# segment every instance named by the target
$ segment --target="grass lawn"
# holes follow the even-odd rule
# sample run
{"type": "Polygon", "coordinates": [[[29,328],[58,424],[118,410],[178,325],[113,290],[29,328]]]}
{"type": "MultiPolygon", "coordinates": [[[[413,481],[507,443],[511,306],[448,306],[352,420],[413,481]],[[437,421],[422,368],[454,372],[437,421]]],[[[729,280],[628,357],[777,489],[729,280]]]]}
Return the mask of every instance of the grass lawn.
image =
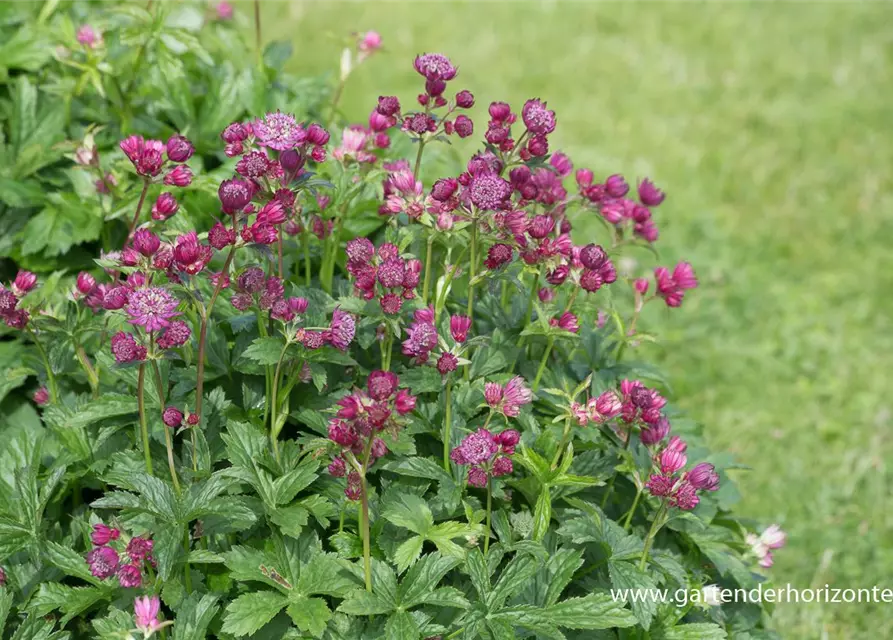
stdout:
{"type": "MultiPolygon", "coordinates": [[[[644,356],[659,359],[673,384],[677,403],[707,426],[714,448],[731,450],[753,470],[740,474],[744,512],[765,522],[778,520],[791,535],[770,574],[778,586],[893,587],[893,514],[889,507],[893,453],[893,302],[889,292],[893,279],[893,139],[890,132],[893,56],[889,7],[883,4],[603,3],[568,2],[468,3],[427,2],[347,3],[328,1],[263,3],[265,39],[291,38],[295,46],[294,69],[313,73],[336,68],[340,48],[330,35],[370,29],[381,31],[388,51],[365,64],[351,79],[342,103],[349,118],[364,120],[379,94],[399,94],[407,103],[422,86],[410,63],[417,51],[446,52],[461,69],[454,88],[472,88],[479,102],[477,128],[484,129],[486,103],[499,98],[519,107],[528,96],[546,98],[560,119],[553,145],[601,175],[619,170],[632,178],[649,175],[670,194],[658,213],[662,261],[691,260],[703,283],[673,314],[656,308],[643,324],[664,338],[644,356]]],[[[775,613],[780,632],[790,638],[893,638],[893,609],[888,605],[799,605],[780,605],[775,613]]]]}

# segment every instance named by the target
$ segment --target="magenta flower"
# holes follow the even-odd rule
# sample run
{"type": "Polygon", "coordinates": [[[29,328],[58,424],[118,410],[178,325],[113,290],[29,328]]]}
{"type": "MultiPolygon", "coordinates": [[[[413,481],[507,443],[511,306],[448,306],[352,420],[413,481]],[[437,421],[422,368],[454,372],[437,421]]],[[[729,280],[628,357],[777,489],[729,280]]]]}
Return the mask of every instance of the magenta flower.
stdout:
{"type": "Polygon", "coordinates": [[[115,550],[107,546],[102,546],[94,549],[87,554],[86,560],[90,567],[91,574],[95,577],[103,580],[110,577],[115,574],[119,564],[119,555],[115,550]]]}
{"type": "Polygon", "coordinates": [[[191,330],[188,324],[182,321],[177,320],[170,323],[167,328],[157,341],[158,346],[162,349],[167,349],[184,346],[191,336],[191,330]]]}
{"type": "Polygon", "coordinates": [[[649,425],[642,429],[640,433],[640,438],[643,444],[647,446],[657,444],[663,440],[669,433],[670,429],[670,422],[664,417],[663,417],[653,426],[649,425]]]}
{"type": "Polygon", "coordinates": [[[485,266],[490,270],[494,270],[511,261],[513,257],[513,251],[510,245],[502,243],[497,243],[492,245],[488,250],[487,258],[484,262],[485,266]]]}
{"type": "Polygon", "coordinates": [[[326,341],[339,350],[346,351],[353,339],[356,331],[356,321],[352,315],[337,308],[333,311],[333,316],[328,331],[325,332],[326,341]]]}
{"type": "Polygon", "coordinates": [[[665,198],[664,192],[658,189],[647,177],[638,184],[638,193],[640,201],[645,205],[650,207],[660,205],[665,198]]]}
{"type": "Polygon", "coordinates": [[[189,167],[185,165],[178,165],[166,174],[163,180],[164,184],[172,186],[183,187],[189,186],[191,184],[193,175],[189,167]]]}
{"type": "Polygon", "coordinates": [[[110,527],[102,523],[93,525],[93,530],[90,536],[92,543],[97,546],[103,546],[107,544],[111,541],[116,540],[120,537],[120,531],[116,528],[110,527]]]}
{"type": "Polygon", "coordinates": [[[378,401],[390,398],[398,388],[399,382],[397,375],[392,372],[378,370],[370,373],[367,382],[367,387],[368,395],[374,400],[378,401]]]}
{"type": "Polygon", "coordinates": [[[504,208],[512,192],[512,184],[495,174],[485,173],[474,176],[468,188],[469,198],[476,207],[482,210],[498,210],[504,208]]]}
{"type": "Polygon", "coordinates": [[[182,423],[184,415],[180,410],[175,407],[167,407],[163,412],[162,419],[165,425],[170,428],[178,428],[182,423]]]}
{"type": "Polygon", "coordinates": [[[562,329],[571,333],[577,333],[579,330],[579,325],[576,316],[569,312],[565,312],[557,319],[554,318],[550,320],[550,325],[562,329]]]}
{"type": "Polygon", "coordinates": [[[179,163],[188,161],[194,152],[194,148],[192,144],[186,137],[179,135],[174,135],[169,138],[166,144],[166,150],[169,160],[179,163]]]}
{"type": "Polygon", "coordinates": [[[448,58],[444,55],[435,53],[429,54],[425,53],[416,57],[414,61],[414,67],[417,72],[429,80],[439,80],[448,81],[452,79],[456,76],[457,71],[448,58]]]}
{"type": "Polygon", "coordinates": [[[401,389],[395,398],[395,408],[399,415],[403,415],[407,414],[414,410],[416,405],[417,400],[415,396],[412,396],[407,389],[401,389]]]}
{"type": "Polygon", "coordinates": [[[125,310],[130,317],[129,322],[133,324],[143,326],[147,332],[157,331],[170,325],[170,319],[180,314],[175,310],[180,302],[165,289],[157,287],[138,289],[132,292],[127,306],[125,310]]]}
{"type": "Polygon", "coordinates": [[[84,24],[77,29],[76,38],[79,43],[90,49],[96,48],[102,44],[102,37],[101,33],[97,31],[90,25],[84,24]]]}
{"type": "Polygon", "coordinates": [[[39,406],[44,406],[49,402],[50,398],[48,390],[45,386],[40,386],[34,393],[32,398],[35,403],[39,406]]]}
{"type": "Polygon", "coordinates": [[[457,369],[458,365],[458,358],[453,354],[449,352],[444,352],[439,357],[436,364],[436,368],[441,375],[445,375],[457,369]]]}
{"type": "Polygon", "coordinates": [[[679,307],[682,303],[685,291],[698,287],[698,281],[691,265],[685,261],[676,265],[671,275],[666,267],[659,267],[654,270],[657,292],[669,307],[679,307]]]}
{"type": "Polygon", "coordinates": [[[471,319],[467,316],[459,315],[452,315],[450,318],[450,331],[454,341],[458,343],[463,343],[467,340],[467,336],[472,323],[471,319]]]}
{"type": "Polygon", "coordinates": [[[134,616],[136,627],[145,634],[151,634],[161,627],[162,625],[159,619],[160,607],[160,602],[157,596],[143,596],[135,599],[134,604],[134,616]]]}
{"type": "Polygon", "coordinates": [[[426,362],[431,352],[438,346],[438,334],[433,321],[433,309],[429,307],[415,312],[413,321],[408,330],[408,337],[402,344],[402,353],[412,358],[419,364],[426,362]]]}
{"type": "Polygon", "coordinates": [[[686,474],[685,479],[698,490],[715,491],[719,488],[719,477],[713,465],[708,463],[699,463],[686,474]]]}
{"type": "Polygon", "coordinates": [[[176,214],[179,208],[179,204],[174,196],[168,192],[163,192],[153,205],[151,215],[153,220],[160,221],[166,220],[176,214]]]}
{"type": "Polygon", "coordinates": [[[136,588],[142,585],[142,576],[141,569],[138,565],[130,563],[122,566],[118,569],[117,574],[120,585],[125,588],[136,588]]]}
{"type": "Polygon", "coordinates": [[[196,232],[193,231],[188,233],[178,236],[173,251],[173,258],[178,269],[190,275],[195,275],[202,271],[211,259],[214,254],[210,246],[201,244],[198,239],[196,232]]]}
{"type": "Polygon", "coordinates": [[[146,360],[147,351],[145,347],[137,343],[133,335],[125,332],[120,332],[111,337],[111,349],[117,363],[122,364],[146,360]]]}
{"type": "Polygon", "coordinates": [[[224,180],[218,188],[218,196],[221,202],[223,211],[227,213],[234,213],[240,211],[250,204],[254,191],[250,183],[240,179],[235,178],[228,180],[224,180]]]}
{"type": "Polygon", "coordinates": [[[258,144],[269,147],[278,151],[285,151],[303,143],[306,137],[306,131],[296,120],[293,115],[287,114],[278,111],[274,113],[268,113],[261,119],[257,120],[252,123],[254,134],[257,140],[258,144]]]}
{"type": "Polygon", "coordinates": [[[126,552],[133,562],[139,562],[151,557],[151,553],[155,543],[151,540],[140,536],[136,536],[131,539],[126,548],[126,552]]]}
{"type": "Polygon", "coordinates": [[[673,474],[683,468],[687,462],[687,458],[684,453],[671,449],[665,449],[660,456],[660,464],[661,472],[666,475],[673,474]]]}
{"type": "Polygon", "coordinates": [[[380,49],[382,45],[382,38],[380,34],[373,30],[371,30],[359,35],[357,46],[359,53],[358,59],[361,61],[368,57],[380,49]]]}
{"type": "Polygon", "coordinates": [[[699,503],[699,498],[697,494],[697,489],[690,483],[683,481],[676,489],[670,500],[670,504],[682,510],[687,511],[694,509],[699,503]]]}
{"type": "Polygon", "coordinates": [[[531,99],[526,102],[522,109],[522,118],[526,127],[532,134],[545,135],[553,132],[556,126],[555,115],[554,111],[548,110],[545,103],[537,99],[531,99]]]}
{"type": "Polygon", "coordinates": [[[514,447],[520,439],[520,434],[514,430],[508,430],[496,435],[485,429],[480,429],[464,438],[460,445],[454,448],[450,454],[450,459],[455,463],[461,465],[469,465],[468,480],[470,485],[478,487],[486,486],[489,478],[502,476],[512,473],[513,465],[509,456],[514,453],[514,447]]]}
{"type": "Polygon", "coordinates": [[[118,144],[122,150],[134,166],[138,174],[145,177],[153,177],[159,174],[164,163],[165,144],[158,140],[145,140],[142,136],[134,135],[123,140],[118,144]]]}

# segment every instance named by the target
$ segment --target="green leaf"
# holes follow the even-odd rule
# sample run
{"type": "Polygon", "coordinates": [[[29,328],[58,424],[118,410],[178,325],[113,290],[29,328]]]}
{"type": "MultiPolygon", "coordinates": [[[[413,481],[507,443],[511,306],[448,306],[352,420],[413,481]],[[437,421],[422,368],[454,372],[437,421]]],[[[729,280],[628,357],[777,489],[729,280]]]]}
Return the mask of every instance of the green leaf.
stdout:
{"type": "Polygon", "coordinates": [[[548,574],[544,596],[542,604],[547,606],[555,604],[563,591],[571,581],[575,572],[583,563],[583,550],[567,548],[562,548],[550,555],[546,567],[548,574]]]}
{"type": "Polygon", "coordinates": [[[284,339],[280,337],[258,337],[242,352],[241,357],[250,359],[262,365],[275,365],[278,361],[285,345],[284,339]]]}
{"type": "Polygon", "coordinates": [[[303,529],[303,527],[307,525],[309,513],[304,507],[296,504],[288,507],[279,507],[275,509],[270,518],[273,523],[279,526],[283,534],[295,538],[299,537],[303,529]]]}
{"type": "Polygon", "coordinates": [[[317,471],[319,464],[317,460],[311,460],[302,464],[274,481],[273,486],[276,505],[282,505],[291,502],[298,493],[310,485],[318,476],[317,471]]]}
{"type": "Polygon", "coordinates": [[[385,627],[385,640],[420,640],[421,631],[411,614],[405,611],[399,611],[388,618],[385,627]]]}
{"type": "Polygon", "coordinates": [[[549,485],[544,485],[541,490],[537,500],[534,513],[533,532],[533,539],[537,541],[541,541],[549,529],[551,519],[552,509],[549,485]]]}
{"type": "Polygon", "coordinates": [[[453,587],[440,587],[431,592],[422,599],[420,603],[442,607],[448,607],[464,609],[470,608],[471,605],[462,592],[453,587]]]}
{"type": "Polygon", "coordinates": [[[66,575],[78,578],[96,586],[102,585],[102,581],[94,577],[91,573],[83,555],[68,547],[63,546],[51,541],[46,541],[43,546],[43,556],[46,562],[60,570],[66,575]]]}
{"type": "Polygon", "coordinates": [[[184,526],[171,524],[165,524],[156,528],[154,536],[153,556],[156,560],[158,573],[162,580],[167,580],[172,574],[174,567],[185,553],[182,546],[185,534],[184,526]]]}
{"type": "Polygon", "coordinates": [[[421,554],[425,539],[424,537],[417,535],[411,537],[401,544],[394,553],[393,557],[394,561],[397,565],[397,571],[401,574],[413,564],[415,563],[421,554]]]}
{"type": "Polygon", "coordinates": [[[715,624],[709,623],[694,623],[675,626],[671,628],[661,628],[652,636],[657,640],[723,640],[728,637],[726,631],[721,627],[715,624]]]}
{"type": "MultiPolygon", "coordinates": [[[[616,590],[633,590],[653,593],[658,588],[651,576],[629,562],[612,560],[608,564],[609,574],[612,586],[616,590]]],[[[651,625],[653,619],[657,613],[657,604],[653,598],[630,598],[630,605],[635,616],[643,628],[647,630],[651,625]]]]}
{"type": "Polygon", "coordinates": [[[506,601],[518,593],[527,586],[527,582],[539,571],[539,561],[533,557],[526,555],[516,555],[505,567],[496,583],[486,599],[487,607],[491,610],[500,609],[506,601]]]}
{"type": "Polygon", "coordinates": [[[106,617],[92,619],[91,623],[95,632],[100,640],[119,640],[123,637],[126,637],[126,632],[133,628],[133,615],[112,607],[106,617]]]}
{"type": "Polygon", "coordinates": [[[432,527],[434,522],[432,513],[425,500],[417,495],[408,493],[399,493],[384,504],[382,510],[382,517],[394,524],[419,534],[423,535],[432,527]]]}
{"type": "Polygon", "coordinates": [[[287,608],[287,612],[298,629],[309,633],[315,637],[320,637],[325,629],[332,614],[325,601],[320,598],[312,598],[299,595],[290,599],[291,601],[287,608]]]}
{"type": "Polygon", "coordinates": [[[443,388],[443,378],[439,372],[433,367],[413,367],[400,374],[400,381],[401,387],[408,387],[413,394],[432,392],[441,392],[443,388]]]}
{"type": "Polygon", "coordinates": [[[4,587],[0,587],[0,633],[1,635],[12,606],[13,598],[12,590],[4,587]]]}
{"type": "Polygon", "coordinates": [[[287,597],[272,591],[258,591],[241,595],[227,606],[222,629],[225,632],[238,637],[254,634],[262,627],[271,621],[288,602],[287,597]]]}
{"type": "Polygon", "coordinates": [[[218,596],[211,594],[200,595],[192,592],[179,606],[173,630],[173,640],[203,640],[208,637],[208,628],[220,608],[217,604],[218,596]]]}
{"type": "Polygon", "coordinates": [[[573,629],[607,629],[615,627],[632,627],[636,622],[635,616],[619,602],[615,602],[609,594],[601,593],[594,593],[583,597],[570,598],[547,607],[544,611],[548,618],[555,624],[562,627],[573,629]]]}
{"type": "Polygon", "coordinates": [[[45,583],[40,585],[38,592],[29,600],[28,608],[37,615],[43,616],[59,609],[64,615],[61,621],[63,625],[106,597],[108,592],[96,587],[72,587],[57,583],[45,583]]]}
{"type": "Polygon", "coordinates": [[[405,609],[421,603],[432,593],[439,582],[449,571],[462,562],[454,557],[444,556],[436,552],[422,557],[407,573],[399,589],[398,595],[400,603],[405,609]]]}
{"type": "Polygon", "coordinates": [[[489,595],[491,591],[491,587],[488,567],[485,559],[480,549],[475,548],[469,551],[466,557],[465,570],[478,594],[481,599],[486,599],[489,595]]]}
{"type": "Polygon", "coordinates": [[[391,612],[394,607],[384,599],[374,593],[371,593],[363,589],[359,589],[349,592],[337,610],[346,614],[355,616],[362,615],[366,616],[383,614],[391,612]]]}

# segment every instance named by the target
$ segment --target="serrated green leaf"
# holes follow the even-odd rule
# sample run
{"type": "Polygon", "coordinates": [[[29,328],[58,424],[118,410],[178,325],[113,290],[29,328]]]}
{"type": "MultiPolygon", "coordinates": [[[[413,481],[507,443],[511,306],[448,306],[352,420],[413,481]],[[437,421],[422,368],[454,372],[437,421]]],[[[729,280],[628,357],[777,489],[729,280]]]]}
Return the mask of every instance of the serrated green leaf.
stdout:
{"type": "Polygon", "coordinates": [[[420,603],[433,592],[439,582],[449,571],[457,566],[461,561],[455,557],[447,556],[435,552],[422,557],[407,573],[398,590],[398,598],[402,607],[408,608],[420,603]]]}
{"type": "Polygon", "coordinates": [[[415,494],[405,493],[399,493],[390,497],[382,507],[382,517],[395,525],[408,529],[418,534],[424,535],[433,525],[434,521],[432,513],[425,500],[415,494]]]}
{"type": "Polygon", "coordinates": [[[552,510],[551,498],[549,486],[547,485],[541,487],[540,493],[536,502],[533,519],[533,539],[536,541],[541,541],[549,529],[551,520],[552,510]]]}
{"type": "Polygon", "coordinates": [[[203,640],[208,637],[207,630],[220,608],[217,604],[218,596],[211,594],[200,595],[193,592],[182,601],[178,609],[173,629],[173,640],[203,640]]]}
{"type": "Polygon", "coordinates": [[[332,614],[325,601],[320,598],[311,598],[304,596],[299,596],[297,600],[293,598],[287,608],[287,612],[298,629],[309,633],[315,637],[320,637],[325,629],[332,614]]]}
{"type": "Polygon", "coordinates": [[[314,459],[303,463],[301,465],[275,480],[273,486],[276,505],[283,505],[292,501],[299,492],[309,486],[318,476],[316,472],[319,465],[318,461],[314,459]]]}
{"type": "Polygon", "coordinates": [[[715,624],[709,623],[694,623],[678,625],[670,628],[662,628],[655,632],[653,636],[656,640],[724,640],[728,637],[726,631],[721,627],[715,624]]]}
{"type": "Polygon", "coordinates": [[[259,591],[241,595],[226,607],[222,630],[237,637],[252,635],[268,623],[288,604],[288,600],[281,594],[271,591],[259,591]]]}
{"type": "Polygon", "coordinates": [[[370,593],[363,589],[356,589],[348,594],[337,610],[343,613],[356,616],[362,615],[364,616],[385,614],[393,611],[393,605],[374,593],[370,593]]]}
{"type": "Polygon", "coordinates": [[[416,534],[400,544],[394,553],[393,559],[397,566],[398,573],[402,573],[415,563],[421,554],[425,538],[416,534]]]}
{"type": "Polygon", "coordinates": [[[390,616],[385,625],[385,640],[420,640],[421,631],[411,614],[405,611],[400,611],[390,616]]]}
{"type": "Polygon", "coordinates": [[[309,513],[304,507],[297,505],[276,508],[270,517],[271,521],[279,527],[283,534],[295,538],[299,537],[304,527],[307,525],[309,513]]]}
{"type": "Polygon", "coordinates": [[[41,616],[46,615],[57,610],[61,611],[64,615],[60,621],[63,625],[110,595],[108,591],[95,587],[72,587],[57,583],[43,583],[28,602],[28,609],[41,616]]]}
{"type": "MultiPolygon", "coordinates": [[[[615,590],[648,592],[653,593],[657,589],[657,585],[650,576],[630,562],[611,560],[608,564],[609,574],[612,586],[615,590]]],[[[640,625],[647,631],[657,613],[657,603],[651,598],[631,598],[630,604],[633,612],[640,625]]]]}
{"type": "Polygon", "coordinates": [[[284,339],[280,337],[274,337],[261,337],[257,338],[242,352],[241,357],[249,359],[262,365],[275,365],[278,361],[285,345],[284,339]]]}
{"type": "Polygon", "coordinates": [[[433,392],[441,392],[443,388],[443,378],[439,372],[434,368],[430,367],[413,367],[400,374],[400,381],[401,387],[408,387],[413,394],[433,392]]]}
{"type": "Polygon", "coordinates": [[[61,571],[66,575],[78,578],[93,585],[98,586],[103,585],[101,581],[92,575],[83,555],[72,549],[48,540],[43,546],[43,557],[47,563],[55,567],[61,571]]]}
{"type": "Polygon", "coordinates": [[[505,602],[526,587],[526,583],[535,575],[539,567],[538,561],[533,557],[526,555],[517,555],[508,563],[502,571],[499,578],[486,598],[487,607],[492,611],[502,608],[505,602]]]}

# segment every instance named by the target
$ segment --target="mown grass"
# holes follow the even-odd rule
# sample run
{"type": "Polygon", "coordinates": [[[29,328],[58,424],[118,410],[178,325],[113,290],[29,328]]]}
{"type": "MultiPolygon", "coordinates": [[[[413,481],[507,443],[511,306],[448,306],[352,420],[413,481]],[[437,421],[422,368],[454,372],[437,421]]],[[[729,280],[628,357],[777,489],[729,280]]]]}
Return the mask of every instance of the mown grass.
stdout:
{"type": "MultiPolygon", "coordinates": [[[[893,586],[893,516],[889,510],[893,365],[893,216],[890,105],[893,99],[890,13],[886,4],[746,4],[529,2],[493,3],[264,2],[265,39],[290,38],[295,46],[294,69],[314,73],[337,68],[339,45],[330,35],[374,28],[382,33],[387,49],[352,76],[342,104],[350,119],[364,120],[379,94],[399,94],[407,102],[421,87],[410,60],[419,51],[448,53],[462,70],[454,88],[472,88],[480,105],[477,127],[484,127],[483,108],[493,98],[519,105],[530,96],[546,98],[560,119],[553,145],[601,175],[619,170],[631,177],[651,175],[670,195],[658,213],[662,261],[691,260],[703,285],[674,313],[654,309],[644,322],[663,338],[645,357],[658,358],[673,384],[677,403],[707,426],[713,448],[732,450],[752,471],[740,474],[744,514],[781,523],[791,534],[770,575],[777,585],[850,587],[893,586]]],[[[778,630],[790,638],[893,637],[893,612],[885,605],[779,605],[778,630]]]]}

